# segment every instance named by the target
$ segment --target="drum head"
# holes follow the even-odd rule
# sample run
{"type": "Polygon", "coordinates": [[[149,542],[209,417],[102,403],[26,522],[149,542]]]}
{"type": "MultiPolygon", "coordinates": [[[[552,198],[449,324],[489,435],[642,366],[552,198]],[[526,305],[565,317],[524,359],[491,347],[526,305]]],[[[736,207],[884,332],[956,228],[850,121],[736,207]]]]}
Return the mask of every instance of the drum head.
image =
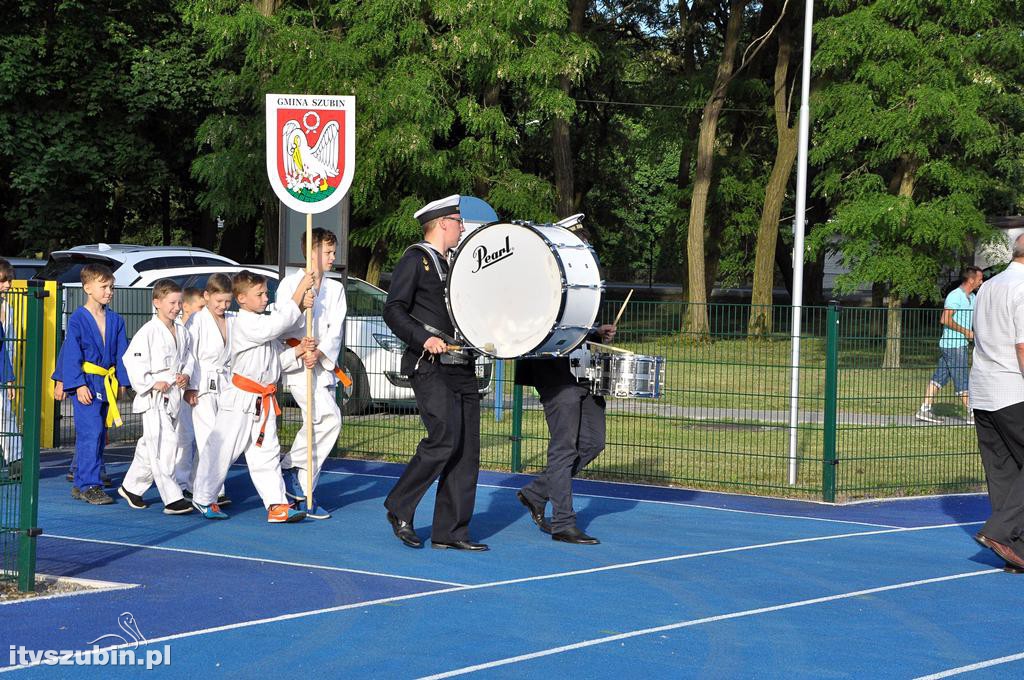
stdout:
{"type": "Polygon", "coordinates": [[[564,302],[563,274],[561,265],[546,238],[531,226],[499,223],[480,227],[467,237],[460,246],[448,277],[448,305],[455,326],[468,343],[497,358],[516,358],[527,354],[543,343],[555,326],[564,302]]]}

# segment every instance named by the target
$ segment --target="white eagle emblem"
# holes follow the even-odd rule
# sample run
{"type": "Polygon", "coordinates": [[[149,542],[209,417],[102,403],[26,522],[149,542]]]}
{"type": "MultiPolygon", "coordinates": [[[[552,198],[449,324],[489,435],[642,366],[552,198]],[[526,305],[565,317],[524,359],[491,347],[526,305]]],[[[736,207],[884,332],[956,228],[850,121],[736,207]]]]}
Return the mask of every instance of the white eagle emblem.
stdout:
{"type": "Polygon", "coordinates": [[[339,127],[337,121],[330,121],[324,127],[314,148],[310,149],[306,135],[298,121],[289,119],[282,128],[282,143],[285,171],[288,182],[288,189],[297,192],[305,188],[314,193],[326,190],[328,186],[327,179],[338,175],[339,127]]]}

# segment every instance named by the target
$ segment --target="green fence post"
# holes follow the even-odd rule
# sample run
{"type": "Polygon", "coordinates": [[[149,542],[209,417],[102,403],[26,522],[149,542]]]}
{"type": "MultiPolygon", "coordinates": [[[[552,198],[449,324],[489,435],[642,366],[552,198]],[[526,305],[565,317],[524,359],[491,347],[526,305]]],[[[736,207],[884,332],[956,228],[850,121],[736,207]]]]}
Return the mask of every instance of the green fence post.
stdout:
{"type": "Polygon", "coordinates": [[[513,401],[511,447],[511,468],[512,472],[521,472],[523,468],[521,459],[522,433],[523,397],[523,386],[516,384],[513,387],[513,401]]]}
{"type": "Polygon", "coordinates": [[[824,426],[823,439],[823,470],[822,493],[824,502],[834,502],[836,495],[836,469],[838,462],[836,453],[837,433],[838,360],[839,320],[840,307],[836,301],[830,301],[827,311],[826,328],[826,348],[824,426]]]}
{"type": "Polygon", "coordinates": [[[32,592],[35,586],[36,538],[41,532],[37,529],[39,490],[39,461],[42,366],[43,300],[48,294],[39,282],[29,282],[29,295],[27,301],[27,316],[25,354],[23,448],[21,492],[19,519],[18,570],[18,587],[21,592],[32,592]]]}

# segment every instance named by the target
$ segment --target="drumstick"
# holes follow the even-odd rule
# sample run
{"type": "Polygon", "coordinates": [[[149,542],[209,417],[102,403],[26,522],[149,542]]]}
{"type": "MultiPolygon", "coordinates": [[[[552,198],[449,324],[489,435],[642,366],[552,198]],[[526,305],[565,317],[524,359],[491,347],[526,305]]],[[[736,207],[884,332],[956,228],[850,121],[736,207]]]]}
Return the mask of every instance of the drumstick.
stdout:
{"type": "Polygon", "coordinates": [[[635,290],[631,289],[628,294],[612,324],[612,325],[616,327],[627,306],[629,302],[634,291],[635,290]]]}
{"type": "Polygon", "coordinates": [[[626,354],[635,354],[630,350],[629,350],[600,343],[591,341],[587,343],[592,347],[609,350],[615,352],[626,354]]]}

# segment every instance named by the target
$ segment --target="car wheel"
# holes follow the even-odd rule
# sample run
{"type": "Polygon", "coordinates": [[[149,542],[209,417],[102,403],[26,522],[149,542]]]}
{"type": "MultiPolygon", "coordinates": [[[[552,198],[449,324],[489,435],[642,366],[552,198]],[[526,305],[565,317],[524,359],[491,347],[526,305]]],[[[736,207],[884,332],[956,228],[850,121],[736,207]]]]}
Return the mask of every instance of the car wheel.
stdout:
{"type": "Polygon", "coordinates": [[[367,375],[364,366],[354,352],[346,350],[343,359],[343,369],[352,381],[352,387],[342,389],[341,412],[346,416],[359,415],[370,408],[370,393],[367,375]]]}

